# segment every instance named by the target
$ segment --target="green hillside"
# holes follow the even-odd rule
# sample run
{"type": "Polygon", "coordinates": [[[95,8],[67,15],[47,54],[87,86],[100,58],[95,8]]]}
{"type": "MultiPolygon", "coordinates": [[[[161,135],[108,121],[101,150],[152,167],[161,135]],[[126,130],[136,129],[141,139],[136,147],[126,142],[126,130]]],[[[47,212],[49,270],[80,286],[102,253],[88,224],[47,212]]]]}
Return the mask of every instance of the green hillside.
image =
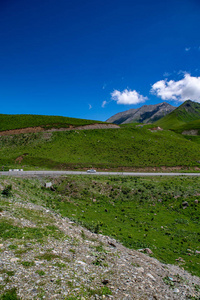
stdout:
{"type": "MultiPolygon", "coordinates": [[[[31,202],[50,209],[76,222],[83,225],[92,231],[113,237],[129,248],[139,249],[148,247],[153,251],[152,256],[165,263],[176,264],[196,275],[200,276],[200,256],[197,252],[200,248],[199,238],[200,234],[200,177],[142,177],[106,176],[85,176],[81,175],[47,179],[53,183],[54,191],[43,187],[44,179],[39,179],[4,177],[0,177],[0,184],[4,189],[0,193],[0,210],[2,214],[0,221],[0,240],[3,245],[2,251],[8,251],[13,250],[13,257],[20,257],[19,264],[23,261],[27,261],[27,257],[31,257],[34,262],[39,252],[33,250],[34,245],[44,245],[46,254],[48,242],[49,248],[54,249],[49,241],[62,239],[63,234],[58,227],[58,222],[47,209],[42,210],[26,204],[31,202]],[[29,221],[34,227],[21,225],[24,220],[29,221]],[[10,194],[5,192],[10,186],[10,194]],[[185,207],[183,203],[189,204],[185,207]],[[31,247],[26,244],[30,243],[31,247]]],[[[73,254],[80,250],[79,244],[83,240],[75,238],[71,239],[67,236],[67,243],[73,243],[73,254]]],[[[106,261],[103,251],[102,243],[98,257],[94,258],[101,269],[106,261]]],[[[82,238],[89,240],[88,236],[82,231],[82,238]]],[[[52,260],[50,272],[54,265],[52,260]]],[[[13,264],[14,272],[17,266],[13,264]]],[[[13,277],[9,277],[9,284],[13,277]]],[[[92,247],[90,251],[96,251],[92,247]]]]}
{"type": "Polygon", "coordinates": [[[123,126],[119,129],[105,129],[83,130],[56,132],[46,132],[23,134],[8,136],[0,136],[0,166],[17,166],[26,169],[33,169],[37,168],[44,169],[81,169],[93,167],[101,169],[117,169],[122,170],[126,168],[132,169],[136,168],[159,167],[163,166],[170,167],[178,166],[189,167],[200,166],[200,149],[198,144],[184,138],[183,136],[170,131],[164,131],[152,132],[147,128],[150,126],[138,126],[129,124],[128,126],[123,126]]]}
{"type": "Polygon", "coordinates": [[[180,134],[184,132],[185,131],[197,130],[199,135],[200,135],[200,119],[198,120],[187,123],[185,123],[185,124],[178,127],[174,130],[176,133],[180,133],[180,134]]]}
{"type": "Polygon", "coordinates": [[[187,123],[200,119],[200,104],[195,102],[190,101],[192,100],[188,100],[178,107],[173,111],[172,112],[156,122],[154,124],[163,128],[164,129],[175,129],[187,123]]]}
{"type": "Polygon", "coordinates": [[[99,121],[87,120],[83,119],[73,118],[59,116],[55,116],[33,115],[27,115],[23,114],[15,115],[0,114],[0,131],[8,130],[25,128],[30,127],[35,127],[39,126],[48,129],[53,128],[51,127],[58,128],[62,128],[60,127],[66,128],[70,126],[70,125],[75,126],[80,126],[87,125],[95,123],[103,123],[99,121]]]}

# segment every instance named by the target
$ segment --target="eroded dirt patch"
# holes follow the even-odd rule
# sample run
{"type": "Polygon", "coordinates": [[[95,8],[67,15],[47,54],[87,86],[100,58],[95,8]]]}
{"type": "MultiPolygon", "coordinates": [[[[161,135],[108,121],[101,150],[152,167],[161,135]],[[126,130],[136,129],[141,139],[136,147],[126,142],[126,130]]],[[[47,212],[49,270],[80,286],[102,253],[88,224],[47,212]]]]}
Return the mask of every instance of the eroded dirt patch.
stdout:
{"type": "Polygon", "coordinates": [[[197,136],[198,134],[198,130],[194,129],[192,130],[186,130],[181,133],[184,135],[190,135],[197,136]]]}
{"type": "Polygon", "coordinates": [[[70,126],[67,128],[56,128],[46,129],[42,127],[38,126],[39,127],[29,127],[25,128],[17,129],[2,131],[0,132],[0,136],[12,135],[28,133],[46,132],[63,131],[78,130],[82,130],[101,129],[114,129],[121,128],[117,125],[113,124],[92,124],[90,125],[79,126],[77,127],[70,126]]]}

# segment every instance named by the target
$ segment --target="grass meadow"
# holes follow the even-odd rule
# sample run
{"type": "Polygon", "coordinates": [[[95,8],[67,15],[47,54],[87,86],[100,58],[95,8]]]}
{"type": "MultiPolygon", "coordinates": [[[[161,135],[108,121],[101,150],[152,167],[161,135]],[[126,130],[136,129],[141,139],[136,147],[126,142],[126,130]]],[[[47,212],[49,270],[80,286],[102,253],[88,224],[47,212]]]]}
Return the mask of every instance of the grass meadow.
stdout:
{"type": "Polygon", "coordinates": [[[6,167],[17,167],[29,170],[32,169],[55,169],[59,170],[72,169],[81,169],[93,167],[99,169],[122,169],[127,168],[132,169],[136,168],[159,167],[165,166],[168,167],[180,166],[186,169],[200,166],[200,151],[199,144],[194,139],[187,139],[183,136],[174,132],[167,130],[152,132],[148,129],[150,125],[137,127],[136,125],[130,124],[117,129],[102,129],[54,132],[46,132],[22,134],[9,136],[0,136],[0,165],[6,167]]]}
{"type": "Polygon", "coordinates": [[[28,115],[20,114],[18,115],[0,114],[0,131],[25,128],[30,127],[35,127],[39,126],[45,128],[45,129],[56,128],[67,128],[71,126],[80,126],[92,124],[97,123],[103,123],[99,121],[88,120],[84,119],[72,118],[59,116],[55,116],[33,115],[28,115]]]}
{"type": "MultiPolygon", "coordinates": [[[[93,174],[85,176],[69,176],[53,179],[49,178],[43,179],[29,179],[1,177],[0,182],[1,186],[12,185],[11,194],[1,193],[0,211],[9,210],[8,200],[13,201],[17,200],[43,205],[57,212],[86,227],[93,232],[111,236],[130,248],[139,249],[150,248],[153,252],[152,256],[164,263],[177,264],[193,274],[200,276],[200,177],[136,177],[98,176],[93,174]],[[54,191],[43,188],[44,180],[53,182],[54,191]]],[[[2,218],[0,225],[1,231],[0,239],[9,241],[24,236],[25,242],[37,239],[42,242],[48,235],[52,236],[56,234],[57,238],[62,238],[62,234],[56,231],[54,227],[50,225],[51,220],[43,220],[41,216],[34,215],[28,210],[15,210],[14,215],[33,220],[37,220],[39,228],[22,228],[11,222],[2,218]],[[42,222],[46,223],[45,227],[41,226],[42,222]]]]}
{"type": "Polygon", "coordinates": [[[149,248],[153,251],[153,256],[165,263],[178,264],[194,274],[200,276],[200,255],[195,252],[200,250],[200,178],[196,177],[189,178],[185,177],[152,177],[148,178],[128,177],[103,177],[94,176],[90,177],[68,177],[57,182],[55,186],[60,197],[56,202],[50,204],[64,216],[67,216],[85,226],[92,231],[112,236],[128,247],[136,249],[149,248]],[[184,202],[188,203],[187,207],[184,206],[184,202]]]}

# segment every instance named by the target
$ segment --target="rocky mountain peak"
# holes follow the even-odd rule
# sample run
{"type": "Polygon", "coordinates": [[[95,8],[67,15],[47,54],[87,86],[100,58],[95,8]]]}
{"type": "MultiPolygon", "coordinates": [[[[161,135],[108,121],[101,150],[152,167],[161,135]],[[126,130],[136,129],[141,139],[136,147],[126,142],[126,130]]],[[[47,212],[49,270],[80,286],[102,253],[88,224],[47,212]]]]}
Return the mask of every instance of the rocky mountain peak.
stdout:
{"type": "Polygon", "coordinates": [[[163,102],[158,104],[152,105],[143,105],[142,107],[135,109],[130,109],[126,111],[118,113],[113,116],[106,121],[110,123],[120,124],[124,124],[136,122],[143,123],[152,123],[158,120],[163,117],[167,114],[173,111],[176,107],[175,107],[171,105],[166,102],[163,102]]]}

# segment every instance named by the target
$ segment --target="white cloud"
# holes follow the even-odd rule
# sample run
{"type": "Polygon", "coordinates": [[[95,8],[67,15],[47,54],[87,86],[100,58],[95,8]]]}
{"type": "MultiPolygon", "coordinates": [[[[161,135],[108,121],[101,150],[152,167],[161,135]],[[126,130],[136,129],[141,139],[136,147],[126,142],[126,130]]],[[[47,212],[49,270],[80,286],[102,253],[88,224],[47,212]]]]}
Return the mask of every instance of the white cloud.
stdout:
{"type": "Polygon", "coordinates": [[[169,81],[165,80],[161,80],[153,84],[151,89],[151,93],[154,94],[159,97],[163,100],[173,100],[182,102],[189,99],[198,102],[200,102],[200,77],[193,77],[189,74],[188,73],[184,74],[184,78],[178,81],[171,80],[169,81]]]}
{"type": "Polygon", "coordinates": [[[125,90],[121,92],[117,90],[114,90],[111,94],[112,100],[116,101],[118,103],[116,104],[121,104],[128,105],[141,103],[146,101],[147,99],[148,101],[148,97],[144,97],[144,96],[139,94],[136,90],[133,90],[133,91],[125,89],[125,90]]]}
{"type": "Polygon", "coordinates": [[[103,109],[107,103],[107,101],[103,101],[102,106],[103,109]]]}
{"type": "Polygon", "coordinates": [[[92,105],[91,104],[87,104],[89,105],[89,110],[92,109],[92,105]]]}

